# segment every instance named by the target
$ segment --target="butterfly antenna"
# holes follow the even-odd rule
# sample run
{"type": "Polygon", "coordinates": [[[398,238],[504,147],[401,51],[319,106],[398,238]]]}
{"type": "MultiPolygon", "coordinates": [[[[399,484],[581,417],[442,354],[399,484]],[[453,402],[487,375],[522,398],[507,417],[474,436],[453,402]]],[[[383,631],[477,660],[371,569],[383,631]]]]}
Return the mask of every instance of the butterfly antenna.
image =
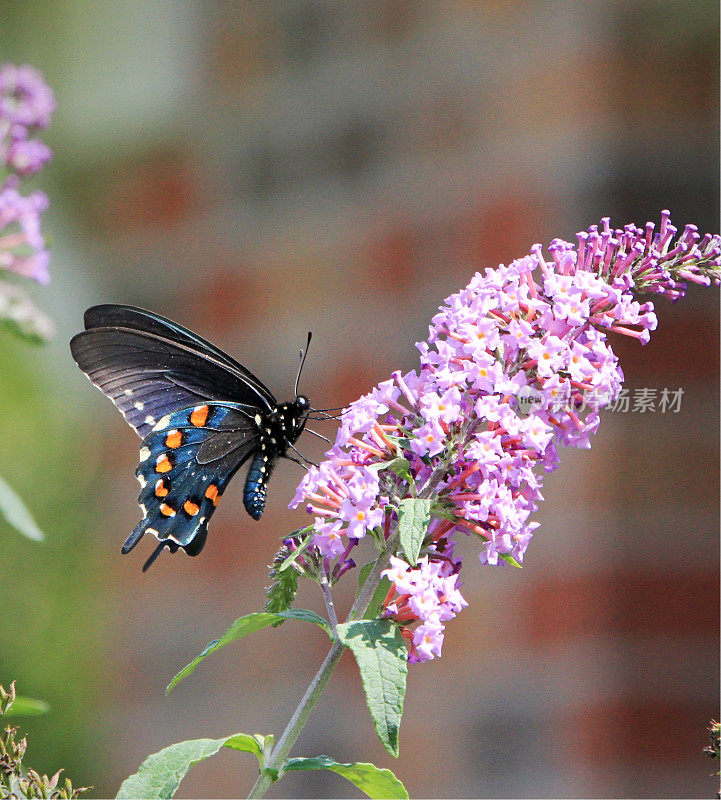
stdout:
{"type": "Polygon", "coordinates": [[[298,396],[298,389],[299,381],[303,366],[305,361],[312,336],[312,332],[309,331],[306,344],[305,351],[301,350],[300,353],[300,363],[295,383],[295,387],[294,391],[296,396],[298,396]]]}
{"type": "Polygon", "coordinates": [[[330,444],[334,444],[331,441],[331,440],[324,436],[311,429],[306,427],[305,431],[312,434],[330,444]]]}

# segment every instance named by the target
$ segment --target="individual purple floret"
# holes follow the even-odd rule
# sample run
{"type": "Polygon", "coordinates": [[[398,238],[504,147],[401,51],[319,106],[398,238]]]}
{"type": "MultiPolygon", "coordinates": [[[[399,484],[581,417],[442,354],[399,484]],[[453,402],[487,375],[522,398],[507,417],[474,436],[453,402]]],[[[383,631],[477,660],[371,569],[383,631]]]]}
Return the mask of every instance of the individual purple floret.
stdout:
{"type": "Polygon", "coordinates": [[[28,130],[34,128],[46,128],[49,124],[51,115],[55,109],[55,100],[53,91],[48,87],[39,71],[28,65],[17,66],[12,64],[0,65],[0,119],[13,130],[13,138],[24,138],[18,135],[20,127],[28,130]]]}

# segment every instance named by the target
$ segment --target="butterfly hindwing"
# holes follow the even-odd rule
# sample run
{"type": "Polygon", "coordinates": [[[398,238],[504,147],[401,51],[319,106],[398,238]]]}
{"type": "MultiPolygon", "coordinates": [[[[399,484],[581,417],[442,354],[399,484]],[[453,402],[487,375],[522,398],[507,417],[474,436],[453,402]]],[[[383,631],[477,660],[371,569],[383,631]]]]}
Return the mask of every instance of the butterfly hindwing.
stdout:
{"type": "Polygon", "coordinates": [[[172,551],[182,548],[190,555],[197,555],[203,547],[209,521],[229,481],[237,470],[254,452],[258,437],[257,427],[244,411],[230,405],[209,403],[179,410],[160,420],[143,442],[140,451],[140,462],[135,474],[142,486],[138,499],[144,517],[123,546],[123,552],[129,552],[146,532],[151,534],[172,551]],[[219,455],[216,459],[199,462],[197,454],[208,445],[219,455]]]}

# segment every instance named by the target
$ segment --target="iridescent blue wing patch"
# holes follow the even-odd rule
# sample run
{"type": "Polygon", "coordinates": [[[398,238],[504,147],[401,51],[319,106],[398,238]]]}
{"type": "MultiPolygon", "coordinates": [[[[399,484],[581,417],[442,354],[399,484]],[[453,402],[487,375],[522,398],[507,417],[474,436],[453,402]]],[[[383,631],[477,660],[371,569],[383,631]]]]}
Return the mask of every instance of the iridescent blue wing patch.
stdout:
{"type": "Polygon", "coordinates": [[[236,406],[208,403],[176,411],[159,420],[140,447],[140,463],[135,473],[142,487],[138,499],[144,518],[123,545],[123,553],[129,552],[146,533],[157,537],[159,544],[144,566],[144,572],[166,546],[172,553],[181,548],[190,555],[197,555],[202,549],[206,539],[208,523],[228,483],[237,470],[254,452],[258,439],[258,429],[252,418],[236,406]]]}

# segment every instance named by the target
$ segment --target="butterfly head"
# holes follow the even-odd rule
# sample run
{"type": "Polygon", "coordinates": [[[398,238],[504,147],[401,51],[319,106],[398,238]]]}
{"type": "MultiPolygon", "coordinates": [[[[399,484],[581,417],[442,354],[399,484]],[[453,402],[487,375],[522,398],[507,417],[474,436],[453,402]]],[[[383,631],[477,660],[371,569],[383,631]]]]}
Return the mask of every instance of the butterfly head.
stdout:
{"type": "Polygon", "coordinates": [[[309,399],[304,395],[297,395],[294,401],[288,404],[289,416],[292,426],[291,435],[294,441],[300,436],[306,424],[311,408],[309,399]]]}

